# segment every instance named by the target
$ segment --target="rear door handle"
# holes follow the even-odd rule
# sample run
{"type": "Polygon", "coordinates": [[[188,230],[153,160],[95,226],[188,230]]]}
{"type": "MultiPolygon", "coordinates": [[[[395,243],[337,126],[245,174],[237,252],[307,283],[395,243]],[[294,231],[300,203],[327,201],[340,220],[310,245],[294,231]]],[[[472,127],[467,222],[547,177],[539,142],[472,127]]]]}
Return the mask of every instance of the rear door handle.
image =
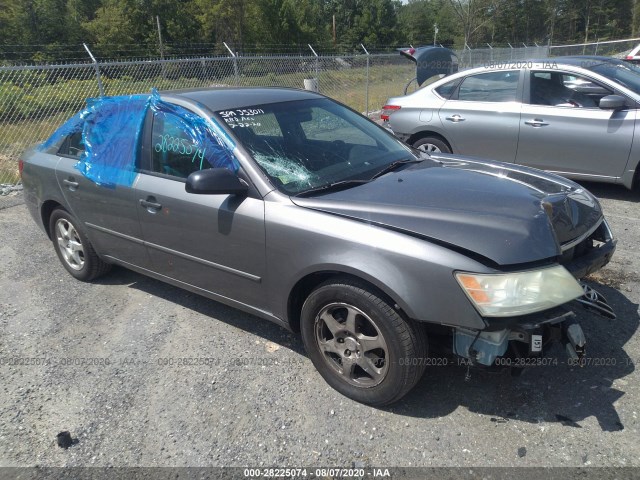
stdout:
{"type": "Polygon", "coordinates": [[[451,122],[457,123],[465,120],[465,118],[458,114],[455,114],[449,117],[446,117],[446,120],[453,121],[451,122]]]}
{"type": "Polygon", "coordinates": [[[64,179],[63,182],[68,188],[69,190],[74,191],[78,188],[79,184],[79,183],[75,181],[73,177],[69,177],[68,179],[64,179]]]}
{"type": "Polygon", "coordinates": [[[145,208],[151,213],[155,213],[161,209],[162,205],[161,204],[156,202],[154,197],[149,197],[145,200],[146,199],[140,199],[139,202],[141,206],[145,208]]]}
{"type": "Polygon", "coordinates": [[[535,127],[539,127],[546,126],[549,124],[543,121],[545,120],[539,119],[532,119],[534,120],[530,120],[523,122],[526,124],[535,127]]]}

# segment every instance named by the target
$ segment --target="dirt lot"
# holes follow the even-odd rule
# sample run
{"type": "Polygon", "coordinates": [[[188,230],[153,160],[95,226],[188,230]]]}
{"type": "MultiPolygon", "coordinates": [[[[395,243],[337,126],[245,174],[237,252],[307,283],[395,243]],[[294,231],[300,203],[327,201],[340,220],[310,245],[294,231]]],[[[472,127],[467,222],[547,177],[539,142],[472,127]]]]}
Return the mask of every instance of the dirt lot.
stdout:
{"type": "Polygon", "coordinates": [[[588,185],[600,199],[619,243],[613,262],[594,278],[594,286],[604,293],[619,315],[615,322],[584,313],[582,319],[592,366],[583,369],[568,367],[559,348],[557,366],[532,368],[519,378],[476,372],[465,382],[465,367],[451,366],[429,369],[418,386],[404,401],[388,409],[375,409],[350,401],[326,385],[305,355],[298,337],[275,325],[120,268],[94,285],[77,282],[62,269],[48,240],[34,224],[18,197],[0,198],[0,379],[0,466],[430,466],[640,466],[639,432],[640,384],[635,364],[640,360],[639,312],[640,292],[640,195],[619,187],[588,185]],[[66,450],[56,446],[56,435],[67,429],[78,442],[66,450]]]}

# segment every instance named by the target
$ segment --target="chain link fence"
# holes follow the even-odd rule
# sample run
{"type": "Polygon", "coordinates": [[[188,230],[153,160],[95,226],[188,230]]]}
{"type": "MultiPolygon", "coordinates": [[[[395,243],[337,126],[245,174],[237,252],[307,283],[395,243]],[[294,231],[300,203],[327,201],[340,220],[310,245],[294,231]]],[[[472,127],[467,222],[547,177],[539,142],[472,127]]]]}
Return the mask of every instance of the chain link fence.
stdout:
{"type": "Polygon", "coordinates": [[[155,60],[120,61],[47,65],[7,66],[0,67],[0,183],[4,191],[19,181],[17,161],[24,151],[46,139],[58,126],[84,106],[86,98],[149,92],[152,87],[161,90],[223,86],[276,86],[302,88],[306,85],[317,85],[319,91],[365,114],[379,109],[388,97],[402,94],[405,86],[415,75],[414,65],[396,53],[367,55],[317,56],[310,55],[254,55],[155,60]]]}
{"type": "MultiPolygon", "coordinates": [[[[374,116],[388,97],[402,95],[406,87],[415,76],[415,65],[397,53],[318,56],[310,49],[308,55],[257,55],[211,56],[165,59],[118,61],[96,61],[84,63],[10,66],[0,66],[0,193],[11,191],[10,186],[19,182],[17,160],[25,150],[45,140],[58,126],[84,106],[86,98],[102,95],[117,95],[147,92],[153,87],[161,90],[221,86],[278,86],[300,88],[317,85],[320,92],[341,102],[364,114],[374,116]]],[[[550,52],[546,46],[456,50],[461,68],[485,65],[493,63],[547,57],[550,52]]],[[[576,54],[605,54],[635,45],[637,39],[620,42],[600,43],[598,48],[587,46],[552,47],[551,55],[576,54]]]]}
{"type": "Polygon", "coordinates": [[[460,68],[469,68],[507,62],[515,62],[524,60],[539,59],[543,59],[548,57],[548,46],[494,47],[487,46],[487,48],[477,48],[473,49],[467,48],[455,51],[458,57],[460,68]]]}
{"type": "Polygon", "coordinates": [[[577,44],[570,45],[554,46],[549,46],[549,56],[554,57],[572,55],[591,55],[608,56],[618,58],[622,58],[640,43],[640,38],[635,38],[631,39],[577,44]]]}

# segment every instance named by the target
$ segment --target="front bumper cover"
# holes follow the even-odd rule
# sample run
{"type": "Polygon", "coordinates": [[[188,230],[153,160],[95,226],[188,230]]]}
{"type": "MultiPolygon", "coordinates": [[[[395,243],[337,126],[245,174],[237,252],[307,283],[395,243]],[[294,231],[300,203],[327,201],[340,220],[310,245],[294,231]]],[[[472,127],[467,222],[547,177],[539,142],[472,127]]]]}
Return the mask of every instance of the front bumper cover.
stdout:
{"type": "MultiPolygon", "coordinates": [[[[459,328],[454,330],[453,341],[453,351],[458,355],[471,361],[472,365],[478,364],[490,367],[494,366],[494,362],[500,358],[515,361],[514,365],[523,364],[519,360],[538,357],[554,343],[561,342],[573,364],[583,366],[586,353],[586,338],[577,320],[573,307],[582,307],[609,319],[616,319],[615,314],[603,296],[588,285],[581,283],[585,294],[569,304],[551,310],[522,317],[503,319],[499,318],[490,320],[488,329],[480,331],[471,331],[459,328]]],[[[512,365],[504,362],[500,365],[512,365]]]]}

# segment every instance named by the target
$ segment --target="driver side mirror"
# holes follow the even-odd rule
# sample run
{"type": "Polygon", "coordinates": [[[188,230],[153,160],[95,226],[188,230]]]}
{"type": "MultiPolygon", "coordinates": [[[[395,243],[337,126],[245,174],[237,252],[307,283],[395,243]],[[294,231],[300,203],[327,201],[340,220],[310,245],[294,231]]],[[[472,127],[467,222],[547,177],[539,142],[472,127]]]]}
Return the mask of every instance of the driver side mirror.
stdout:
{"type": "Polygon", "coordinates": [[[235,195],[246,195],[249,187],[233,172],[225,168],[211,168],[194,172],[189,175],[186,180],[185,189],[187,193],[200,194],[220,195],[224,194],[235,195]]]}
{"type": "Polygon", "coordinates": [[[600,99],[599,106],[600,109],[611,110],[618,110],[622,109],[626,107],[626,102],[625,98],[619,95],[608,95],[600,99]]]}

